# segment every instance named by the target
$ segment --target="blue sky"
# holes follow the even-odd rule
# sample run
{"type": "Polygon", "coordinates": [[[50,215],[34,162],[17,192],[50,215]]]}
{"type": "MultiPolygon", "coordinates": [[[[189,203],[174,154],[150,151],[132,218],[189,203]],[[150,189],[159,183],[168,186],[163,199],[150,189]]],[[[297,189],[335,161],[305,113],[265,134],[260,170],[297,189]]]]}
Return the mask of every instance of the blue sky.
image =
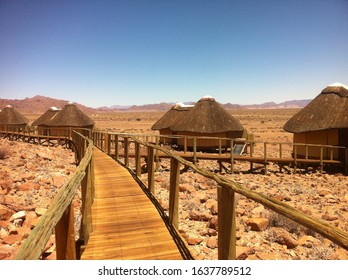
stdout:
{"type": "Polygon", "coordinates": [[[0,98],[19,99],[41,95],[78,102],[93,107],[117,105],[136,105],[163,102],[196,101],[205,95],[212,95],[220,103],[256,104],[271,101],[280,102],[295,99],[312,99],[327,85],[338,81],[348,86],[348,0],[277,0],[273,1],[251,0],[238,1],[208,0],[124,0],[38,1],[0,0],[0,98]]]}

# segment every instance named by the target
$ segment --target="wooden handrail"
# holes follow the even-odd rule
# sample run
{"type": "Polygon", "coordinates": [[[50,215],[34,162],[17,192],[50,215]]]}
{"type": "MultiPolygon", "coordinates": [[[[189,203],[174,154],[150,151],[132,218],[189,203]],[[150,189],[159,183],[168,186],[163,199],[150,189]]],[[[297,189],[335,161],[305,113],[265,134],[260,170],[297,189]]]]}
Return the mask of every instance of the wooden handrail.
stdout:
{"type": "MultiPolygon", "coordinates": [[[[73,136],[78,143],[77,138],[82,139],[89,144],[84,152],[85,145],[81,146],[81,141],[77,147],[81,148],[81,154],[85,154],[81,159],[80,163],[73,175],[59,190],[57,194],[51,203],[45,214],[41,216],[38,223],[28,237],[24,242],[15,256],[14,259],[19,260],[34,260],[39,259],[47,242],[53,231],[64,215],[65,212],[70,209],[73,200],[84,178],[92,176],[90,175],[93,155],[93,142],[79,133],[74,131],[73,136]]],[[[57,248],[57,253],[59,250],[62,260],[72,255],[67,253],[75,248],[61,248],[58,241],[57,248]]],[[[74,242],[68,241],[64,238],[61,238],[66,246],[71,246],[75,244],[74,242]]],[[[93,180],[89,179],[89,188],[93,190],[93,180]]],[[[84,236],[88,236],[89,232],[84,232],[84,236]]],[[[91,228],[88,225],[84,230],[91,228]]],[[[74,238],[74,236],[69,236],[66,238],[74,238]]],[[[85,213],[86,212],[83,208],[81,212],[85,213]]]]}

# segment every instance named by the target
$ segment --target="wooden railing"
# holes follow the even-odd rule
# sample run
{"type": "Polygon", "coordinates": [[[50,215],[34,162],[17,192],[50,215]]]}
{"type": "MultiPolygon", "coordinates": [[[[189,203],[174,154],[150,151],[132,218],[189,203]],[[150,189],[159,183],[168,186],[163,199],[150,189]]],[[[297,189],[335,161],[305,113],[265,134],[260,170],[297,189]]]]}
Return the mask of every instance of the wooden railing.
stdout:
{"type": "Polygon", "coordinates": [[[129,167],[129,162],[127,158],[129,151],[129,144],[131,140],[134,144],[135,156],[135,170],[131,170],[135,176],[140,177],[141,173],[141,164],[140,149],[143,148],[147,149],[147,165],[148,181],[147,185],[148,191],[155,195],[155,182],[154,177],[155,167],[155,155],[157,150],[167,155],[170,159],[169,205],[169,221],[178,231],[179,217],[178,213],[179,203],[179,191],[180,165],[188,167],[197,173],[207,178],[214,180],[218,185],[218,215],[219,227],[218,232],[219,236],[218,240],[218,259],[236,259],[236,205],[235,194],[237,193],[263,205],[279,214],[288,218],[322,235],[347,250],[348,250],[348,233],[345,232],[333,226],[328,223],[305,214],[293,207],[276,199],[260,193],[250,190],[238,183],[230,179],[227,179],[214,173],[199,168],[193,163],[182,158],[175,153],[159,145],[139,140],[138,137],[130,134],[122,134],[94,132],[93,137],[95,145],[110,155],[111,153],[111,145],[107,142],[112,141],[116,147],[115,159],[119,160],[118,145],[120,141],[124,148],[124,165],[129,167]]]}
{"type": "Polygon", "coordinates": [[[91,206],[93,202],[94,192],[93,152],[93,143],[90,139],[75,131],[71,131],[71,140],[75,145],[79,165],[72,176],[66,184],[60,188],[56,196],[51,203],[44,215],[40,218],[38,223],[28,237],[21,246],[14,258],[18,260],[35,260],[40,258],[43,252],[45,246],[53,231],[55,230],[57,259],[77,259],[80,257],[76,250],[76,244],[74,226],[75,215],[74,215],[73,200],[77,193],[81,185],[82,205],[81,211],[82,215],[80,234],[80,240],[87,244],[91,228],[91,206]]]}
{"type": "MultiPolygon", "coordinates": [[[[217,158],[231,163],[231,173],[234,174],[235,160],[250,161],[250,171],[254,170],[254,164],[257,163],[262,165],[265,175],[268,171],[268,166],[270,162],[279,164],[280,172],[285,165],[292,165],[294,174],[300,166],[315,166],[319,167],[319,171],[322,173],[325,165],[329,166],[334,165],[343,168],[346,175],[348,174],[348,148],[343,146],[298,143],[278,142],[263,142],[245,139],[241,138],[237,139],[223,138],[202,136],[198,137],[182,135],[135,134],[130,134],[134,137],[145,142],[163,146],[170,150],[180,151],[186,154],[190,150],[193,156],[193,163],[197,162],[200,141],[213,140],[218,144],[213,150],[217,158]],[[242,144],[246,145],[245,153],[241,156],[235,155],[231,152],[235,144],[242,144]],[[180,139],[183,144],[178,150],[177,144],[173,144],[172,140],[176,140],[180,139]],[[191,147],[187,146],[188,141],[192,143],[191,147]],[[304,155],[298,155],[301,150],[304,155]]],[[[114,145],[115,142],[120,142],[119,138],[127,133],[105,133],[105,131],[97,131],[93,131],[96,145],[102,150],[108,153],[114,153],[116,159],[120,154],[120,150],[118,145],[114,145]],[[111,151],[113,145],[114,149],[111,151]]],[[[130,141],[134,141],[129,137],[124,137],[124,144],[129,145],[130,141]]],[[[124,149],[125,153],[124,157],[128,164],[129,151],[124,149]]]]}

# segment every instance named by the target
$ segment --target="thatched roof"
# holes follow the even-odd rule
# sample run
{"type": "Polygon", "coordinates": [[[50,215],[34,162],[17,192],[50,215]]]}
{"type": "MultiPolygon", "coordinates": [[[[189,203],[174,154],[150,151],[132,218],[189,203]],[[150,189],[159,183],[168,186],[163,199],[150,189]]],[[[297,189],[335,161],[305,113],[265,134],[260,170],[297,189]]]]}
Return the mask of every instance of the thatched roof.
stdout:
{"type": "Polygon", "coordinates": [[[240,131],[244,131],[244,129],[240,122],[224,109],[220,104],[216,102],[214,98],[210,96],[206,96],[201,98],[192,109],[175,123],[171,128],[174,131],[180,131],[200,133],[216,133],[234,131],[232,132],[240,131]]]}
{"type": "Polygon", "coordinates": [[[52,107],[49,109],[37,119],[32,123],[32,126],[36,126],[45,125],[43,124],[47,123],[52,120],[55,115],[60,111],[59,109],[55,107],[52,107]]]}
{"type": "Polygon", "coordinates": [[[283,128],[286,131],[294,133],[298,133],[331,129],[340,128],[348,128],[348,87],[342,84],[336,83],[326,87],[322,92],[305,107],[287,121],[283,128]]]}
{"type": "Polygon", "coordinates": [[[76,105],[72,103],[68,103],[56,114],[50,120],[43,123],[41,124],[44,125],[55,127],[81,127],[92,126],[96,123],[79,109],[76,105]]]}
{"type": "Polygon", "coordinates": [[[0,116],[0,122],[1,124],[12,125],[26,125],[29,121],[27,118],[20,113],[14,108],[10,105],[8,105],[1,111],[0,116]]]}
{"type": "Polygon", "coordinates": [[[169,128],[174,124],[188,112],[193,106],[189,106],[185,105],[182,103],[178,103],[175,105],[160,118],[151,128],[153,130],[159,130],[169,128]]]}

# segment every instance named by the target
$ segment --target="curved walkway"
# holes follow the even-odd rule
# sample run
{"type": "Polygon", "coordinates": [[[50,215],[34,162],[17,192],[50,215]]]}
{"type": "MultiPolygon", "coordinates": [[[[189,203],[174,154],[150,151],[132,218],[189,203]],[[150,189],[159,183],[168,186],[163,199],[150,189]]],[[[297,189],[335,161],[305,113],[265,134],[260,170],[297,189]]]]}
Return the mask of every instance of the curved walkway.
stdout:
{"type": "Polygon", "coordinates": [[[129,260],[134,260],[149,259],[156,260],[183,259],[179,249],[156,208],[127,170],[111,158],[99,150],[94,148],[95,197],[92,209],[92,231],[88,242],[81,256],[81,260],[104,260],[108,259],[129,260]]]}

